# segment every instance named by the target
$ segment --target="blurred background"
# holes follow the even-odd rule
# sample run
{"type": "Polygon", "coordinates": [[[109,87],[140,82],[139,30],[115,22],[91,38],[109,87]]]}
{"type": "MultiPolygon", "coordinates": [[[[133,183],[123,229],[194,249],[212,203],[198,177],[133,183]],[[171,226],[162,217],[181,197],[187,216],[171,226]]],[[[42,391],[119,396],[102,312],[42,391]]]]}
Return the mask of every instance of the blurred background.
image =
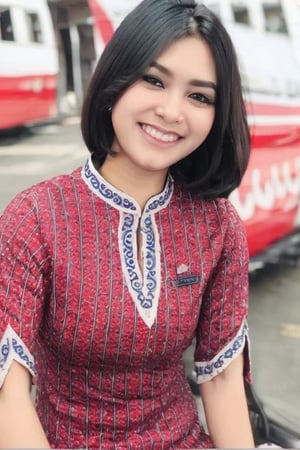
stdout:
{"type": "MultiPolygon", "coordinates": [[[[250,164],[240,187],[232,193],[231,199],[245,223],[251,259],[249,268],[250,284],[250,301],[249,322],[252,341],[252,363],[254,387],[265,413],[270,420],[280,424],[287,434],[291,431],[295,439],[300,439],[300,202],[300,0],[208,0],[203,2],[219,16],[231,35],[237,51],[242,76],[252,144],[250,164]]],[[[63,172],[68,172],[82,164],[87,156],[79,131],[79,115],[88,80],[103,49],[123,17],[137,4],[139,0],[0,0],[0,213],[18,191],[42,179],[63,172]]],[[[186,354],[187,373],[193,379],[193,347],[186,354]]],[[[278,442],[289,449],[292,441],[278,442]]]]}

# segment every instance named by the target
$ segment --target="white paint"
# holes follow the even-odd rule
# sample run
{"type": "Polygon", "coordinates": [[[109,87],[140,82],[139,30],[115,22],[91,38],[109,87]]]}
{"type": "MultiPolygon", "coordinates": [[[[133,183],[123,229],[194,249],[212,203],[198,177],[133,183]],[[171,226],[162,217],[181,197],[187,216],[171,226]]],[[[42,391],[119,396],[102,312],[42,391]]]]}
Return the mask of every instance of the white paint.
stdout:
{"type": "MultiPolygon", "coordinates": [[[[267,172],[267,178],[260,168],[252,169],[247,179],[245,179],[241,188],[237,189],[231,194],[230,199],[244,221],[249,220],[254,217],[256,210],[260,209],[268,211],[275,209],[277,203],[284,200],[286,202],[281,210],[288,211],[292,210],[299,205],[300,209],[300,156],[293,160],[271,165],[267,172]]],[[[298,219],[300,222],[300,211],[298,219]]]]}
{"type": "Polygon", "coordinates": [[[0,63],[0,76],[7,77],[9,76],[14,78],[19,76],[51,74],[58,74],[58,58],[53,25],[48,6],[46,0],[36,0],[29,2],[29,0],[0,0],[0,6],[9,6],[14,33],[15,41],[0,41],[0,60],[5,62],[5,64],[0,63]],[[42,43],[31,42],[27,19],[24,11],[37,14],[39,18],[43,39],[42,43]]]}

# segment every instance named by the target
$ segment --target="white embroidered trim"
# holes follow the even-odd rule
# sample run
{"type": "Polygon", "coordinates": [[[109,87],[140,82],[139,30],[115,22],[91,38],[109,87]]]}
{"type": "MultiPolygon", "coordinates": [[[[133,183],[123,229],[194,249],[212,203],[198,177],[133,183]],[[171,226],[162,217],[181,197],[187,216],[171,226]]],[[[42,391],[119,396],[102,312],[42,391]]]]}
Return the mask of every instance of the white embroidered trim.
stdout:
{"type": "Polygon", "coordinates": [[[247,342],[249,346],[248,327],[247,322],[248,321],[244,320],[237,334],[227,346],[220,351],[211,361],[207,362],[195,362],[195,366],[197,381],[198,384],[200,384],[210,380],[223,371],[239,354],[243,352],[246,342],[247,342]]]}
{"type": "MultiPolygon", "coordinates": [[[[82,168],[81,175],[84,181],[87,185],[95,194],[113,207],[124,213],[129,213],[136,214],[140,217],[142,212],[137,202],[127,194],[119,190],[104,179],[101,175],[95,168],[92,161],[91,155],[82,168]]],[[[174,181],[170,174],[169,174],[167,178],[165,186],[162,192],[150,198],[146,204],[144,210],[145,213],[156,213],[168,205],[172,197],[174,188],[174,181]]]]}
{"type": "Polygon", "coordinates": [[[137,231],[139,224],[139,219],[136,215],[120,213],[119,232],[119,251],[121,259],[122,269],[129,292],[141,317],[147,326],[151,328],[156,318],[161,287],[161,268],[159,235],[153,213],[141,216],[142,240],[143,268],[143,275],[141,272],[138,261],[137,236],[137,231]]]}
{"type": "Polygon", "coordinates": [[[174,180],[169,174],[162,192],[150,198],[146,204],[143,213],[137,202],[131,197],[118,189],[105,180],[95,168],[92,161],[91,155],[83,167],[81,173],[82,178],[89,188],[99,197],[111,206],[120,211],[120,218],[118,234],[119,240],[119,250],[123,272],[129,292],[141,317],[150,329],[156,319],[161,285],[160,239],[154,215],[168,205],[172,197],[174,188],[174,180]],[[141,271],[139,265],[139,258],[137,246],[137,241],[138,227],[141,232],[142,242],[141,249],[143,256],[143,270],[141,271]]]}
{"type": "Polygon", "coordinates": [[[18,362],[26,368],[27,368],[34,378],[35,373],[34,368],[34,359],[27,347],[21,339],[15,332],[10,325],[8,325],[2,338],[0,342],[0,389],[4,382],[6,376],[13,361],[14,360],[18,362]]]}

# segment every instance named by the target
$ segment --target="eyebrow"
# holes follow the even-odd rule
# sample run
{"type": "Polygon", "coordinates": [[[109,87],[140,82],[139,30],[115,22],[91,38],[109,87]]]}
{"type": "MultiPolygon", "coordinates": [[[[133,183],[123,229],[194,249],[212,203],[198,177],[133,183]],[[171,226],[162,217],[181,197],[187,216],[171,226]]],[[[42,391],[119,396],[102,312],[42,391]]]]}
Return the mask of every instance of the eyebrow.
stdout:
{"type": "MultiPolygon", "coordinates": [[[[203,80],[197,79],[193,79],[188,82],[192,86],[201,87],[205,87],[212,88],[215,92],[217,89],[217,87],[215,83],[210,81],[203,80]]],[[[154,62],[150,64],[150,67],[154,67],[155,68],[164,74],[169,77],[173,76],[172,72],[167,68],[164,66],[154,61],[154,62]]]]}

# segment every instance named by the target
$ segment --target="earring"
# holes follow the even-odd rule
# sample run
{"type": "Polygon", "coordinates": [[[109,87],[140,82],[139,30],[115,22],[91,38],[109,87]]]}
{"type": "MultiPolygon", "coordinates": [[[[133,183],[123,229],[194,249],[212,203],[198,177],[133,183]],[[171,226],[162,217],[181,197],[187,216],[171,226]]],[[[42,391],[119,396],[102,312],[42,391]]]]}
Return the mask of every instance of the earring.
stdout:
{"type": "Polygon", "coordinates": [[[111,106],[107,108],[107,110],[110,114],[112,111],[112,107],[111,106]]]}

